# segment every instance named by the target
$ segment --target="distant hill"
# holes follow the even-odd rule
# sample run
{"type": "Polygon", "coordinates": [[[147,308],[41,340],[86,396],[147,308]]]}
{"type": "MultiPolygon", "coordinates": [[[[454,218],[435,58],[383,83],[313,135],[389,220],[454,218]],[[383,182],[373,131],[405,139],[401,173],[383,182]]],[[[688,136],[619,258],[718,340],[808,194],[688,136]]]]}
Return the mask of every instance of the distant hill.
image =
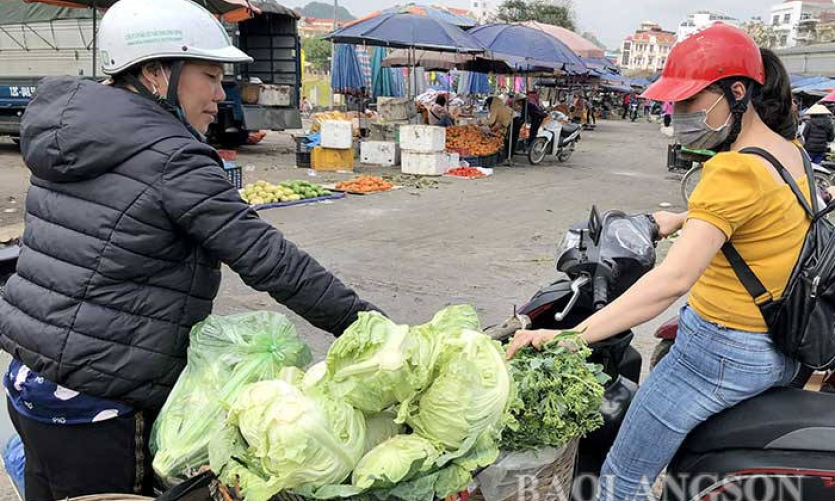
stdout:
{"type": "MultiPolygon", "coordinates": [[[[314,1],[309,3],[305,6],[296,10],[302,15],[308,17],[331,19],[333,18],[334,9],[332,4],[314,1]]],[[[336,12],[337,21],[350,21],[356,18],[345,8],[339,5],[336,12]]]]}

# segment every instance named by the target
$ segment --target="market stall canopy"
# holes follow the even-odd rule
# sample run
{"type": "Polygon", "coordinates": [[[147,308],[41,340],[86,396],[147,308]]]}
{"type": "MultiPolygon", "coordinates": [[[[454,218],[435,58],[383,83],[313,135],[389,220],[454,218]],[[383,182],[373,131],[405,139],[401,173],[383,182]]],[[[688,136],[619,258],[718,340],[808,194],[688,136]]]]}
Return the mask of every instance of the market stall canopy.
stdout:
{"type": "Polygon", "coordinates": [[[562,27],[536,22],[538,21],[529,21],[520,24],[545,32],[561,41],[573,51],[577,55],[584,58],[605,58],[605,50],[578,34],[572,31],[562,27]]]}
{"type": "Polygon", "coordinates": [[[793,89],[815,84],[830,80],[832,78],[828,77],[819,75],[813,76],[792,74],[790,77],[790,84],[793,89]]]}
{"type": "Polygon", "coordinates": [[[0,4],[0,25],[16,25],[63,20],[86,19],[93,19],[93,9],[85,9],[62,7],[40,3],[27,3],[16,1],[2,1],[0,4]]]}
{"type": "MultiPolygon", "coordinates": [[[[293,10],[280,4],[275,0],[193,0],[194,2],[203,6],[212,13],[220,15],[229,22],[237,22],[245,20],[262,13],[272,13],[290,16],[298,19],[299,15],[293,10]]],[[[27,3],[44,3],[59,7],[82,8],[88,8],[93,7],[106,10],[119,0],[23,0],[27,3]]]]}
{"type": "Polygon", "coordinates": [[[473,59],[472,55],[458,53],[442,52],[422,50],[415,51],[410,57],[410,50],[406,49],[397,49],[392,51],[382,62],[383,67],[407,67],[412,66],[421,67],[431,71],[448,71],[456,68],[460,68],[473,59]]]}
{"type": "Polygon", "coordinates": [[[585,57],[581,57],[581,59],[587,68],[593,72],[602,75],[615,75],[620,74],[620,69],[612,62],[605,58],[585,57]]]}
{"type": "Polygon", "coordinates": [[[405,12],[428,17],[442,21],[465,29],[473,27],[479,23],[473,18],[468,16],[465,10],[444,7],[420,5],[421,4],[406,4],[408,5],[394,7],[380,11],[376,11],[346,24],[345,26],[349,26],[380,15],[401,12],[405,12]]]}
{"type": "Polygon", "coordinates": [[[795,88],[791,91],[795,94],[804,94],[815,97],[819,97],[826,96],[835,89],[835,80],[829,78],[828,80],[798,88],[795,88]]]}
{"type": "Polygon", "coordinates": [[[356,22],[338,30],[325,37],[335,43],[383,46],[393,48],[409,48],[449,52],[472,53],[481,53],[485,48],[473,37],[459,27],[434,18],[409,12],[407,8],[402,8],[394,12],[385,13],[356,22]]]}
{"type": "MultiPolygon", "coordinates": [[[[571,49],[558,39],[540,30],[517,24],[492,24],[474,27],[469,33],[491,53],[491,58],[505,60],[509,66],[520,72],[533,72],[545,69],[560,70],[570,74],[587,74],[588,70],[581,60],[571,49]]],[[[484,71],[479,68],[466,68],[478,71],[484,71]]]]}

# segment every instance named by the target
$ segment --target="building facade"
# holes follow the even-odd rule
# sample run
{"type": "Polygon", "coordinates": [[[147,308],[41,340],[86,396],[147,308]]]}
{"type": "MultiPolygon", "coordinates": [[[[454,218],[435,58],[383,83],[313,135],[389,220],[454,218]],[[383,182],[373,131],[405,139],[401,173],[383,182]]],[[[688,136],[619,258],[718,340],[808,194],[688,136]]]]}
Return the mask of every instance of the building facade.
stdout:
{"type": "Polygon", "coordinates": [[[739,27],[741,22],[737,19],[722,13],[707,11],[702,10],[689,14],[687,19],[680,24],[677,30],[677,41],[682,41],[693,34],[706,28],[717,22],[720,22],[739,27]]]}
{"type": "Polygon", "coordinates": [[[501,0],[471,0],[469,14],[480,23],[485,23],[491,20],[497,13],[501,0]]]}
{"type": "Polygon", "coordinates": [[[663,30],[658,24],[651,22],[644,22],[633,35],[627,37],[622,44],[619,66],[626,70],[643,70],[655,72],[662,70],[672,47],[676,41],[676,33],[663,30]]]}
{"type": "MultiPolygon", "coordinates": [[[[298,22],[298,26],[299,36],[302,38],[320,37],[328,34],[334,30],[334,19],[323,18],[303,17],[298,22]]],[[[341,28],[345,23],[344,21],[336,20],[336,28],[341,28]]]]}
{"type": "Polygon", "coordinates": [[[775,32],[777,48],[789,48],[809,43],[809,24],[831,13],[835,13],[835,2],[831,0],[788,0],[772,7],[769,17],[766,21],[775,32]]]}

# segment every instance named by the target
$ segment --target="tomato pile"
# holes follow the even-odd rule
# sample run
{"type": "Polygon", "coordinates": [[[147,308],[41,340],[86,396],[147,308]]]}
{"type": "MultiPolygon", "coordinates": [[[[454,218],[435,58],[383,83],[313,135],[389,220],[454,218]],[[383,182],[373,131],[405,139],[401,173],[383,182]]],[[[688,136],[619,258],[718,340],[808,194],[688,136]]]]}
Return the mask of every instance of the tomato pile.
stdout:
{"type": "Polygon", "coordinates": [[[470,178],[481,178],[485,177],[485,174],[481,172],[478,168],[474,167],[460,167],[451,170],[447,172],[447,175],[470,178]]]}

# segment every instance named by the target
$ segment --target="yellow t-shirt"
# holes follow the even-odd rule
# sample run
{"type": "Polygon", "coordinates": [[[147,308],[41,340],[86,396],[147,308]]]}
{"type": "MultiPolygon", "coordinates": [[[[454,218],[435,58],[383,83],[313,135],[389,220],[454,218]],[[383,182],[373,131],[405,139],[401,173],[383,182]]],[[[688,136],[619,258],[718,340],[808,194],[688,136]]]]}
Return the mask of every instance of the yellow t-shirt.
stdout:
{"type": "MultiPolygon", "coordinates": [[[[809,218],[788,185],[774,178],[759,156],[735,152],[719,153],[704,165],[702,178],[689,201],[688,219],[697,219],[705,221],[720,229],[733,244],[758,278],[775,299],[781,296],[797,261],[810,224],[809,218]]],[[[767,327],[757,305],[741,283],[722,252],[718,252],[691,291],[690,304],[703,318],[729,328],[754,332],[767,332],[767,327]]],[[[796,181],[809,202],[809,180],[804,176],[796,181]]]]}

